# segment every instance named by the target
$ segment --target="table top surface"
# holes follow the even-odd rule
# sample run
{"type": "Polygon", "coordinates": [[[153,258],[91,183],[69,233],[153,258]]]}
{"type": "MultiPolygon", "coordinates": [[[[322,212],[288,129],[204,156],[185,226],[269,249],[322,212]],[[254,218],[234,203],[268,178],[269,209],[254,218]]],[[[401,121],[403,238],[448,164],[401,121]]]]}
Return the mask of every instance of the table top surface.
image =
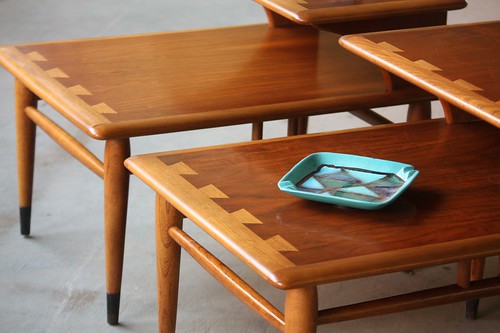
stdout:
{"type": "MultiPolygon", "coordinates": [[[[377,107],[373,105],[367,106],[363,96],[376,105],[377,98],[384,105],[407,103],[402,98],[411,99],[386,92],[379,69],[342,48],[338,43],[338,35],[319,31],[309,26],[298,26],[287,28],[269,28],[266,24],[203,30],[56,42],[0,47],[0,63],[32,91],[92,137],[99,139],[136,136],[271,120],[331,111],[336,109],[377,107]]],[[[421,91],[420,95],[428,98],[428,94],[421,91]]]]}
{"type": "Polygon", "coordinates": [[[330,134],[314,135],[184,151],[159,153],[132,157],[125,162],[130,170],[189,218],[273,285],[286,289],[312,284],[319,284],[491,255],[500,253],[500,216],[499,212],[500,156],[500,132],[492,126],[483,122],[447,125],[444,120],[432,120],[418,123],[382,126],[330,134]],[[421,172],[416,180],[395,202],[380,210],[370,211],[346,208],[300,199],[280,191],[277,186],[279,179],[304,157],[319,150],[367,156],[412,164],[421,172]]]}
{"type": "Polygon", "coordinates": [[[464,8],[468,3],[464,0],[255,0],[256,2],[273,11],[297,23],[317,25],[341,22],[384,18],[404,15],[407,14],[428,13],[436,11],[442,11],[459,9],[464,8]]]}
{"type": "Polygon", "coordinates": [[[340,39],[341,45],[360,56],[388,71],[435,95],[444,101],[472,114],[500,128],[500,66],[498,62],[500,58],[500,21],[406,30],[345,36],[340,39]]]}

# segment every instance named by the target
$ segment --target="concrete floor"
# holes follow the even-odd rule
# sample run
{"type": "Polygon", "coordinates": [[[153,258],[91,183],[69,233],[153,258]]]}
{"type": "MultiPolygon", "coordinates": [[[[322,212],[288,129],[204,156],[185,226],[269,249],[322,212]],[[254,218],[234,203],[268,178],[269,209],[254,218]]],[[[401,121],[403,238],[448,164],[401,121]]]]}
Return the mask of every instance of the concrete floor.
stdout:
{"type": "MultiPolygon", "coordinates": [[[[16,178],[13,79],[5,70],[0,69],[0,184],[2,202],[0,206],[0,332],[153,332],[157,331],[154,238],[154,193],[134,177],[131,182],[130,205],[122,297],[120,326],[112,327],[106,325],[102,223],[103,219],[102,182],[59,148],[40,130],[37,135],[37,146],[32,233],[32,237],[24,238],[19,235],[16,178]]],[[[106,1],[88,0],[0,0],[0,44],[6,44],[198,28],[264,22],[265,16],[261,8],[250,0],[175,1],[171,0],[110,0],[106,1]]],[[[268,324],[243,306],[201,269],[187,256],[183,256],[177,332],[276,332],[268,324]]],[[[473,322],[465,320],[463,303],[353,321],[320,327],[319,332],[496,332],[500,326],[500,297],[481,300],[480,319],[473,322]]],[[[395,293],[415,288],[453,282],[455,266],[447,265],[416,271],[414,275],[400,273],[321,287],[320,303],[325,305],[340,304],[370,295],[379,296],[387,292],[395,293]]],[[[246,125],[227,128],[158,136],[132,140],[132,154],[248,140],[250,128],[246,125]]],[[[450,23],[492,20],[500,18],[499,0],[473,0],[467,9],[449,14],[450,23]]],[[[326,130],[365,125],[352,117],[338,115],[311,119],[312,131],[326,130]]],[[[268,287],[250,271],[238,268],[238,273],[247,278],[260,291],[281,307],[283,294],[268,287]]],[[[102,154],[102,143],[93,141],[69,126],[70,131],[98,154],[102,154]]],[[[285,122],[277,121],[266,127],[266,137],[285,135],[285,122]]],[[[236,260],[207,240],[207,246],[223,258],[230,265],[237,264],[236,260]]],[[[401,109],[383,110],[396,120],[401,119],[401,109]]],[[[493,274],[495,261],[488,261],[487,272],[493,274]]],[[[50,113],[50,108],[42,104],[42,109],[50,113]]]]}

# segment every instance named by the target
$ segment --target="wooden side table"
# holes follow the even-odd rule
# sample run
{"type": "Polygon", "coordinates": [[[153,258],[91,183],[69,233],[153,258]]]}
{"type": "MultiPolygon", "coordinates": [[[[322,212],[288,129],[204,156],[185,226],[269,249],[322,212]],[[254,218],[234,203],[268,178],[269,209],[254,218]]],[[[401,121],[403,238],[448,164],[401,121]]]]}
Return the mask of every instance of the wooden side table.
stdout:
{"type": "Polygon", "coordinates": [[[389,91],[395,75],[435,95],[440,99],[447,118],[450,122],[463,120],[463,111],[500,128],[500,67],[497,62],[500,55],[500,21],[415,29],[386,33],[380,33],[346,36],[340,39],[341,45],[382,68],[387,79],[389,91]]]}
{"type": "Polygon", "coordinates": [[[156,153],[128,158],[125,166],[157,192],[157,261],[160,332],[175,332],[181,246],[209,272],[247,305],[281,331],[299,333],[315,332],[317,325],[369,316],[408,310],[500,294],[500,276],[470,280],[471,260],[500,254],[500,215],[498,209],[498,172],[500,165],[500,131],[484,122],[447,125],[444,120],[431,120],[327,134],[313,135],[175,152],[156,153]],[[328,151],[361,155],[413,164],[421,172],[416,180],[397,201],[380,210],[366,211],[304,200],[279,191],[277,181],[303,157],[318,151],[328,151]],[[459,264],[456,284],[318,311],[317,285],[454,262],[459,264]],[[184,215],[272,286],[284,290],[286,297],[284,314],[278,310],[182,229],[184,215]]]}
{"type": "Polygon", "coordinates": [[[339,0],[335,1],[327,0],[254,0],[265,7],[269,20],[276,25],[287,25],[293,22],[297,24],[308,25],[342,34],[358,33],[363,32],[441,25],[446,23],[448,11],[465,8],[468,3],[464,0],[339,0]]]}

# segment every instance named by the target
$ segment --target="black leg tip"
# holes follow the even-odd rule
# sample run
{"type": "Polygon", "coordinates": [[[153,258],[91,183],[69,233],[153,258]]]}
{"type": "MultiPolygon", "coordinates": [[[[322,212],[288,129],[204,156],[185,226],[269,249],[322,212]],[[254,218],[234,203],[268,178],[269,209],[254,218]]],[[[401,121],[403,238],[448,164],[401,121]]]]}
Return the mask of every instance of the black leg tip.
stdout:
{"type": "Polygon", "coordinates": [[[474,320],[477,319],[478,315],[479,299],[474,299],[476,300],[468,300],[466,303],[466,318],[470,320],[474,320]]]}
{"type": "Polygon", "coordinates": [[[30,235],[30,231],[31,213],[31,206],[29,207],[20,207],[20,221],[21,235],[28,236],[30,235]]]}
{"type": "Polygon", "coordinates": [[[120,293],[116,294],[107,294],[107,318],[108,324],[113,326],[118,325],[119,317],[120,297],[120,293]]]}

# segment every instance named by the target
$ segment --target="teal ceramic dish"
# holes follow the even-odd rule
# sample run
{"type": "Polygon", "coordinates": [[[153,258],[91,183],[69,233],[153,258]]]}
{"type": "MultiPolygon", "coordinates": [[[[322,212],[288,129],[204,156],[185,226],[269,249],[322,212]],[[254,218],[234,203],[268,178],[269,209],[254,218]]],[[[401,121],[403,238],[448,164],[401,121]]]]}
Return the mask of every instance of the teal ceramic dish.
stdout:
{"type": "Polygon", "coordinates": [[[295,196],[305,199],[343,206],[370,210],[382,208],[395,200],[413,181],[419,173],[412,165],[391,161],[355,155],[322,152],[309,155],[297,164],[279,181],[278,186],[281,190],[295,196]]]}

